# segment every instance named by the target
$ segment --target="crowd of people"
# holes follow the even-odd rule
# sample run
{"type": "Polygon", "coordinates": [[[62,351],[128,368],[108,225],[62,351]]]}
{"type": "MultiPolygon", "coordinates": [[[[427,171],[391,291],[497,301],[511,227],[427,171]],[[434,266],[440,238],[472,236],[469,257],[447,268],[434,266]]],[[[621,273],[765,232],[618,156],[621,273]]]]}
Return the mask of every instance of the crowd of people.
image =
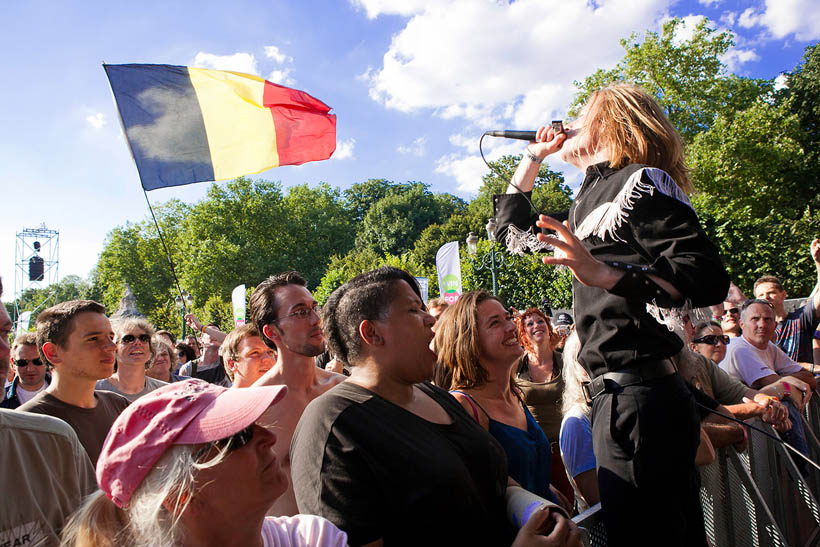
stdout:
{"type": "MultiPolygon", "coordinates": [[[[707,545],[699,494],[698,466],[713,462],[716,448],[746,449],[748,430],[725,417],[764,419],[798,450],[808,453],[800,413],[817,388],[813,359],[820,351],[815,332],[820,322],[820,290],[796,311],[786,312],[784,287],[775,276],[760,277],[749,300],[731,285],[716,248],[707,239],[685,194],[690,189],[679,137],[653,99],[634,86],[616,85],[593,94],[580,117],[563,131],[542,127],[527,148],[506,194],[493,198],[502,238],[515,252],[554,250],[543,259],[573,271],[573,311],[556,314],[529,304],[520,313],[487,291],[467,291],[451,306],[439,299],[425,303],[415,277],[390,266],[362,273],[335,290],[320,308],[298,272],[283,272],[259,283],[249,299],[249,322],[227,333],[189,313],[185,319],[197,335],[180,340],[139,316],[110,321],[103,306],[88,300],[64,301],[39,313],[35,332],[18,334],[9,348],[10,317],[0,309],[0,377],[8,379],[0,411],[4,455],[0,470],[8,494],[0,506],[0,545],[455,545],[580,546],[581,534],[571,517],[600,502],[609,545],[707,545]],[[543,158],[558,153],[587,176],[568,214],[533,215],[530,194],[543,158]]],[[[820,280],[820,241],[810,245],[820,280]]]]}

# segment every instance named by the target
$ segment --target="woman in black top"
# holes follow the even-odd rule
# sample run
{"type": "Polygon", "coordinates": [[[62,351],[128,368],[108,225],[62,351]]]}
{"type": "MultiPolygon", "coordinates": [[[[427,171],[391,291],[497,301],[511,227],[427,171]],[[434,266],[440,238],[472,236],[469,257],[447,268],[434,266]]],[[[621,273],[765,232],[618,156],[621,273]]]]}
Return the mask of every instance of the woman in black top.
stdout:
{"type": "Polygon", "coordinates": [[[573,272],[574,317],[582,346],[578,360],[591,372],[593,403],[592,422],[600,492],[610,545],[645,544],[706,545],[694,458],[699,440],[699,418],[694,399],[713,407],[713,402],[683,382],[667,359],[682,350],[682,341],[666,326],[680,313],[679,308],[708,306],[724,300],[730,285],[718,251],[705,235],[686,194],[691,188],[680,138],[655,100],[637,87],[621,83],[596,92],[565,132],[556,135],[551,128],[540,128],[535,142],[530,143],[506,194],[494,197],[500,237],[513,251],[535,250],[548,241],[557,251],[543,260],[547,264],[568,266],[573,272]],[[520,191],[530,193],[542,159],[560,150],[561,158],[586,174],[568,214],[535,218],[520,191]],[[537,227],[556,232],[554,236],[536,233],[537,227]]]}
{"type": "MultiPolygon", "coordinates": [[[[332,354],[351,366],[350,378],[309,403],[295,431],[291,447],[292,479],[299,511],[323,516],[348,533],[350,545],[510,545],[511,539],[505,513],[505,495],[508,483],[506,459],[502,447],[446,392],[426,381],[432,376],[436,355],[428,348],[433,337],[434,318],[426,312],[417,283],[408,273],[394,268],[382,268],[359,276],[333,292],[323,308],[323,325],[332,354]]],[[[580,545],[580,539],[571,521],[551,512],[539,512],[515,537],[515,545],[580,545]],[[535,535],[537,527],[553,518],[547,537],[535,535]]]]}

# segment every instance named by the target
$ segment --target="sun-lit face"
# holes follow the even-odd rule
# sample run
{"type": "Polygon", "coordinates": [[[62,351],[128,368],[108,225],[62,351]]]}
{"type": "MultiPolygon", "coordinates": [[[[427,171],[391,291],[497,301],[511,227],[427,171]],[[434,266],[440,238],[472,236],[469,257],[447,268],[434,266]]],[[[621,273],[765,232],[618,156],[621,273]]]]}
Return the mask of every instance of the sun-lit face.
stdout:
{"type": "Polygon", "coordinates": [[[589,133],[589,127],[586,121],[590,105],[588,104],[581,109],[577,118],[568,122],[565,126],[566,139],[561,147],[560,156],[563,161],[583,170],[590,162],[596,153],[594,144],[589,133]]]}
{"type": "Polygon", "coordinates": [[[723,340],[724,335],[722,329],[716,326],[711,326],[700,333],[696,338],[697,340],[710,336],[714,336],[715,343],[700,342],[692,344],[694,351],[703,355],[711,360],[716,364],[720,363],[725,356],[727,347],[723,340]]]}
{"type": "Polygon", "coordinates": [[[321,326],[321,321],[316,301],[305,287],[295,284],[290,284],[277,289],[275,293],[279,311],[277,319],[264,327],[265,335],[269,337],[280,350],[286,350],[299,355],[314,357],[321,354],[325,349],[324,335],[321,326]]]}
{"type": "Polygon", "coordinates": [[[139,327],[134,326],[120,333],[117,345],[117,359],[118,365],[125,366],[140,366],[144,367],[151,358],[150,335],[139,327]]]}
{"type": "Polygon", "coordinates": [[[46,371],[45,365],[41,360],[36,345],[22,344],[15,348],[13,357],[17,374],[24,389],[31,390],[40,388],[44,382],[46,371]],[[21,365],[25,362],[25,366],[21,365]]]}
{"type": "Polygon", "coordinates": [[[773,339],[776,325],[774,313],[772,308],[764,304],[751,304],[746,310],[741,320],[743,335],[746,339],[756,347],[764,350],[773,339]]]}
{"type": "Polygon", "coordinates": [[[0,306],[0,378],[4,379],[8,376],[10,368],[10,352],[9,335],[12,329],[12,323],[5,306],[0,306]]]}
{"type": "Polygon", "coordinates": [[[91,380],[99,380],[109,377],[113,372],[116,352],[118,346],[113,342],[114,334],[108,319],[104,314],[89,311],[77,314],[72,320],[71,331],[63,348],[51,342],[46,342],[43,347],[43,351],[55,368],[55,373],[61,376],[64,374],[91,380]]]}
{"type": "Polygon", "coordinates": [[[518,341],[516,325],[510,314],[498,300],[490,299],[480,303],[477,308],[480,360],[481,364],[486,367],[508,367],[525,352],[518,341]]]}
{"type": "Polygon", "coordinates": [[[238,358],[229,360],[229,366],[232,370],[234,375],[234,382],[236,387],[249,387],[265,373],[273,367],[276,361],[276,351],[265,344],[260,336],[246,336],[240,343],[238,349],[238,358]]]}
{"type": "Polygon", "coordinates": [[[384,348],[388,350],[389,358],[385,358],[380,365],[396,380],[406,384],[412,384],[432,378],[437,356],[430,347],[434,336],[433,329],[435,318],[427,312],[421,299],[405,280],[394,281],[393,299],[386,317],[374,321],[384,342],[384,348]]]}
{"type": "Polygon", "coordinates": [[[738,333],[740,329],[740,310],[738,306],[729,302],[724,302],[724,313],[721,319],[721,322],[724,332],[738,333]]]}
{"type": "Polygon", "coordinates": [[[755,290],[755,298],[766,300],[772,304],[777,309],[782,307],[787,295],[785,290],[780,290],[775,283],[761,283],[755,290]]]}
{"type": "Polygon", "coordinates": [[[199,470],[195,478],[197,485],[202,486],[196,490],[195,499],[187,506],[195,511],[202,510],[205,514],[200,517],[219,515],[225,518],[227,522],[238,522],[250,515],[258,512],[260,507],[267,508],[288,489],[288,479],[273,449],[277,439],[276,435],[264,426],[253,425],[253,435],[248,444],[230,452],[224,460],[216,466],[199,470]]]}

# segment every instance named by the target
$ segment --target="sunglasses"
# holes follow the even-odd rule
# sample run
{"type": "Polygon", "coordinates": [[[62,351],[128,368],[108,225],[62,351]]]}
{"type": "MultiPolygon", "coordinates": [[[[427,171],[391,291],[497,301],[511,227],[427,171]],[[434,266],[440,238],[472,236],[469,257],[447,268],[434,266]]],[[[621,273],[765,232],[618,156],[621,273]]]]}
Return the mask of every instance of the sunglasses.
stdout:
{"type": "Polygon", "coordinates": [[[730,308],[725,310],[724,315],[737,314],[741,313],[740,312],[740,310],[738,308],[734,307],[735,308],[730,308]]]}
{"type": "Polygon", "coordinates": [[[128,334],[121,337],[121,342],[126,345],[131,343],[138,339],[141,343],[148,343],[152,337],[146,334],[140,334],[138,337],[132,334],[128,334]]]}
{"type": "Polygon", "coordinates": [[[195,455],[195,459],[198,460],[206,454],[213,447],[230,452],[241,448],[247,445],[253,438],[253,423],[251,425],[229,437],[210,443],[199,450],[195,455]]]}
{"type": "Polygon", "coordinates": [[[181,352],[177,352],[177,354],[176,354],[178,358],[184,358],[186,354],[184,352],[180,351],[181,352]]]}
{"type": "Polygon", "coordinates": [[[40,358],[35,358],[30,360],[24,359],[18,359],[14,361],[15,366],[19,368],[30,366],[28,365],[40,367],[44,364],[40,358]]]}
{"type": "Polygon", "coordinates": [[[720,341],[723,345],[728,345],[729,341],[729,335],[707,335],[693,340],[693,343],[701,343],[710,345],[717,346],[720,341]]]}

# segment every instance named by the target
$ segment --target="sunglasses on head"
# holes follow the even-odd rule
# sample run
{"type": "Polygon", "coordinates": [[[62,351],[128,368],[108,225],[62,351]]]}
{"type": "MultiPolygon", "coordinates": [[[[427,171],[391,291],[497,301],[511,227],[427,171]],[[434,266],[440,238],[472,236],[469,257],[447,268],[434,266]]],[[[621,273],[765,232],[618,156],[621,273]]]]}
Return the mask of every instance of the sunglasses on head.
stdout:
{"type": "Polygon", "coordinates": [[[251,425],[229,437],[210,443],[199,450],[195,455],[195,459],[198,460],[202,457],[209,451],[211,447],[215,447],[221,450],[225,449],[229,452],[240,449],[249,443],[253,437],[253,423],[251,425]]]}
{"type": "Polygon", "coordinates": [[[44,365],[40,358],[35,358],[33,359],[18,359],[14,361],[15,366],[19,368],[26,367],[30,365],[39,367],[44,365]]]}
{"type": "Polygon", "coordinates": [[[707,335],[702,337],[694,339],[692,343],[701,343],[716,346],[720,342],[725,345],[728,345],[729,341],[729,335],[707,335]]]}
{"type": "Polygon", "coordinates": [[[138,339],[141,343],[148,343],[151,337],[146,334],[141,334],[137,336],[132,334],[128,334],[121,337],[121,342],[125,344],[129,344],[133,342],[138,339]]]}

